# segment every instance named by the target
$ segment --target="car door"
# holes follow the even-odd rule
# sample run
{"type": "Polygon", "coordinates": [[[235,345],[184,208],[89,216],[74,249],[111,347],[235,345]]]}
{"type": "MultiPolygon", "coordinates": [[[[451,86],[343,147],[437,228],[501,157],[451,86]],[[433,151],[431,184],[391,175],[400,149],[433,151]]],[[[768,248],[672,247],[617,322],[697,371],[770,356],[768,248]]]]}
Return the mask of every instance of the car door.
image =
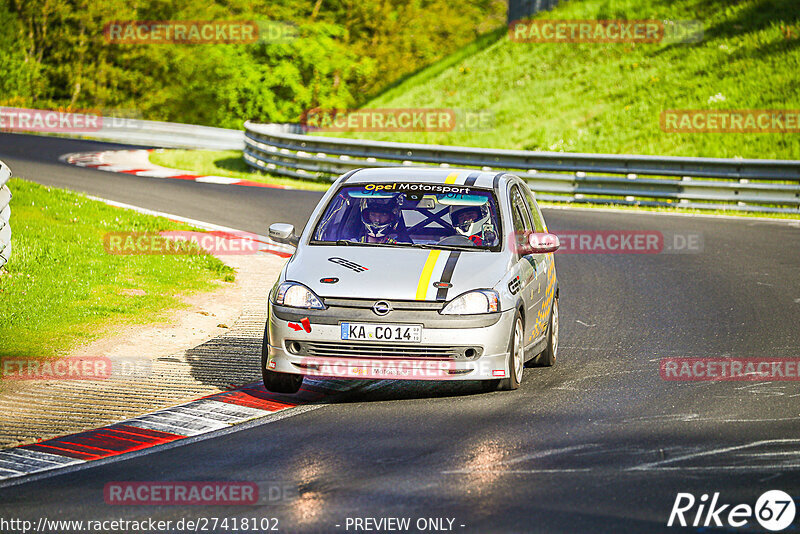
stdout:
{"type": "Polygon", "coordinates": [[[537,338],[536,327],[537,313],[541,307],[541,298],[537,276],[537,263],[533,254],[529,254],[526,247],[528,237],[534,230],[534,226],[532,216],[527,204],[521,183],[513,182],[509,190],[509,204],[511,208],[513,225],[518,244],[516,253],[517,261],[515,268],[518,278],[515,279],[519,285],[519,293],[523,300],[525,308],[525,345],[529,344],[537,338]]]}
{"type": "MultiPolygon", "coordinates": [[[[548,254],[535,254],[530,256],[535,263],[537,291],[539,295],[538,305],[535,311],[535,320],[532,334],[534,338],[544,335],[547,330],[554,293],[556,280],[553,253],[548,254]]],[[[522,186],[526,204],[531,214],[535,233],[548,233],[547,228],[540,210],[528,186],[522,186]]]]}

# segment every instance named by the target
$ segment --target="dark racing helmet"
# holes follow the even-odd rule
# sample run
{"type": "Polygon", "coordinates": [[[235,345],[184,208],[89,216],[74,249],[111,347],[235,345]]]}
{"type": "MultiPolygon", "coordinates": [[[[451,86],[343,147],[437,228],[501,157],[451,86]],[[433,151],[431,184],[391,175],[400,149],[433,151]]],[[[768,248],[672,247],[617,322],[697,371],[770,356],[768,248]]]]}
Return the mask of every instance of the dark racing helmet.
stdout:
{"type": "Polygon", "coordinates": [[[361,204],[361,220],[369,236],[377,238],[385,237],[397,228],[401,215],[401,199],[399,195],[391,198],[386,198],[362,199],[361,204]]]}

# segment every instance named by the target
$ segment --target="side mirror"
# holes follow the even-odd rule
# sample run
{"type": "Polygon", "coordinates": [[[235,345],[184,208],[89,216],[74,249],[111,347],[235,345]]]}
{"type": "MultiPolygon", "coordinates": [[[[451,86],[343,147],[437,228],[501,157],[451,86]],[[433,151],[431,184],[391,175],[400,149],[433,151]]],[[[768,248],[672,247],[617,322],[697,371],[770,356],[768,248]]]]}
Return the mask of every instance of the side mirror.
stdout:
{"type": "Polygon", "coordinates": [[[277,242],[294,246],[297,246],[299,242],[299,236],[295,236],[295,230],[293,224],[283,223],[275,223],[270,225],[268,233],[269,238],[277,242]]]}
{"type": "Polygon", "coordinates": [[[560,240],[555,234],[549,233],[530,233],[528,241],[530,253],[537,254],[551,253],[556,251],[560,246],[560,240]]]}

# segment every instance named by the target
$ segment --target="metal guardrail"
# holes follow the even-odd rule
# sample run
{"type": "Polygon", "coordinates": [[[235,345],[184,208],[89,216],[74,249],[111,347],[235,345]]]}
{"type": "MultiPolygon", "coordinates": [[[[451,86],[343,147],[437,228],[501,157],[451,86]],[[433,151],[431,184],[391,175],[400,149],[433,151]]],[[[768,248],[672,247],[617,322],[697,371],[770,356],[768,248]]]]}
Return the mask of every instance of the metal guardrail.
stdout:
{"type": "Polygon", "coordinates": [[[800,213],[800,160],[768,160],[540,152],[387,142],[303,135],[300,126],[283,124],[258,124],[247,121],[244,126],[245,144],[243,156],[246,163],[254,168],[274,174],[307,179],[333,179],[344,172],[361,167],[438,165],[443,166],[476,167],[486,170],[508,170],[527,180],[538,199],[575,203],[663,206],[760,212],[800,213]]]}
{"type": "Polygon", "coordinates": [[[56,133],[67,136],[97,139],[122,143],[152,147],[229,150],[241,150],[244,145],[244,136],[242,130],[236,130],[180,123],[153,121],[122,117],[102,116],[91,113],[0,107],[0,118],[6,114],[5,127],[7,131],[26,133],[56,133]],[[62,119],[67,124],[79,124],[85,125],[66,132],[61,126],[62,119]],[[86,125],[91,117],[91,128],[86,125]],[[24,128],[19,125],[24,124],[24,128]]]}
{"type": "Polygon", "coordinates": [[[10,223],[11,209],[9,204],[12,196],[7,184],[11,176],[11,170],[0,160],[0,267],[4,266],[10,257],[11,251],[11,230],[10,223]]]}
{"type": "Polygon", "coordinates": [[[181,148],[223,150],[242,150],[244,143],[243,131],[229,129],[178,123],[164,122],[133,119],[123,119],[108,117],[102,117],[103,127],[99,130],[85,135],[89,137],[129,144],[169,148],[181,148]]]}

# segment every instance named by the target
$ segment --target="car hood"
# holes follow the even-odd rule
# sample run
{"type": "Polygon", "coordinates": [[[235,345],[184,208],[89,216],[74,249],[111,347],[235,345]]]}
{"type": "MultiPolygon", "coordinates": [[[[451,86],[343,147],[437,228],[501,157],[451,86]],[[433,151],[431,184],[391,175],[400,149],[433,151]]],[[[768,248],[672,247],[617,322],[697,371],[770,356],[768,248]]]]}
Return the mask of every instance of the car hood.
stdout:
{"type": "Polygon", "coordinates": [[[468,290],[493,287],[503,276],[509,267],[506,255],[500,253],[463,251],[459,253],[448,250],[346,246],[317,246],[300,247],[286,268],[286,280],[296,281],[306,285],[321,297],[409,300],[449,300],[468,290]],[[451,286],[444,295],[433,284],[447,278],[449,274],[451,286]],[[321,283],[323,278],[337,278],[337,283],[321,283]]]}

